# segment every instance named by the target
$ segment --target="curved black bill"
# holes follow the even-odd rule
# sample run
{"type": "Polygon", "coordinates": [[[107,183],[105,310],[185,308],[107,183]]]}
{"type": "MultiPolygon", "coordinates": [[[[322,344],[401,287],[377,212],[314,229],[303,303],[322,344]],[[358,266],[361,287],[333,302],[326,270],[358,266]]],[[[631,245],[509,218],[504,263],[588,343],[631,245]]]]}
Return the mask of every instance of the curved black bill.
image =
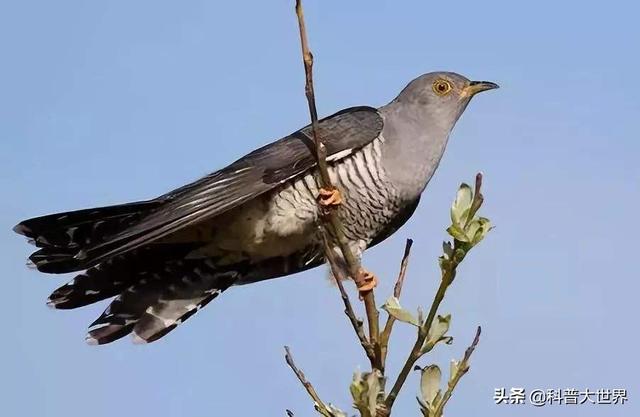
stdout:
{"type": "Polygon", "coordinates": [[[499,88],[499,85],[495,83],[487,81],[471,81],[466,89],[468,95],[472,96],[480,92],[486,91],[499,88]]]}

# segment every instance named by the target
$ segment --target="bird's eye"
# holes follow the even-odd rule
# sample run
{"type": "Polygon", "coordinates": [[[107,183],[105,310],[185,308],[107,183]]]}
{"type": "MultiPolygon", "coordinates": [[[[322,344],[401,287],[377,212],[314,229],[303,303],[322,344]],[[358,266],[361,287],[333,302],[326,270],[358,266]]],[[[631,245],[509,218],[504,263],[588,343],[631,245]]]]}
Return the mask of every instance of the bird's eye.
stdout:
{"type": "Polygon", "coordinates": [[[438,95],[443,96],[447,95],[452,89],[452,86],[450,82],[446,80],[443,79],[439,79],[434,82],[432,87],[434,92],[438,95]]]}

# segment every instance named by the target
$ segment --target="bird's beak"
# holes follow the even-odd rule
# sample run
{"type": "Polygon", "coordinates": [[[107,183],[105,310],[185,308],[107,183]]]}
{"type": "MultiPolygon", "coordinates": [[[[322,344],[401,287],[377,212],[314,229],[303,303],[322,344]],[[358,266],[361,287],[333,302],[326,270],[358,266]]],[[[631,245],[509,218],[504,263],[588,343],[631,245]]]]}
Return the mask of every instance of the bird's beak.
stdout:
{"type": "Polygon", "coordinates": [[[472,97],[476,94],[481,92],[499,88],[499,86],[493,82],[483,81],[471,81],[467,86],[463,88],[462,95],[464,97],[472,97]]]}

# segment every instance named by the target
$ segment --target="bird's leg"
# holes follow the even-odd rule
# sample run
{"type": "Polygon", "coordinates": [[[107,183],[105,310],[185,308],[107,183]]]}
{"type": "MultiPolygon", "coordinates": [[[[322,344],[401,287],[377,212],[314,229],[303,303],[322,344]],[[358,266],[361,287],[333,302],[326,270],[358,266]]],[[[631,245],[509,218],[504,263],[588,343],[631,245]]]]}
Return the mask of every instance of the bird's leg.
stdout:
{"type": "Polygon", "coordinates": [[[334,187],[330,189],[324,188],[320,188],[319,193],[318,199],[318,203],[322,206],[328,208],[332,207],[336,207],[342,204],[342,199],[340,191],[334,187]]]}
{"type": "Polygon", "coordinates": [[[361,267],[360,268],[355,278],[355,280],[361,299],[363,295],[372,290],[377,286],[378,280],[376,276],[372,273],[361,267]]]}

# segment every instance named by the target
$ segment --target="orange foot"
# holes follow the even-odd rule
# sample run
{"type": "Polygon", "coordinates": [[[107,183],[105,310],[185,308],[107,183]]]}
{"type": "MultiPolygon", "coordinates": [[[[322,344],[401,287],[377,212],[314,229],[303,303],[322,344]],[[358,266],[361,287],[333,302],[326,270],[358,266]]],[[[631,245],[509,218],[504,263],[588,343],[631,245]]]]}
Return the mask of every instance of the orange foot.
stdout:
{"type": "Polygon", "coordinates": [[[318,201],[321,206],[326,207],[336,207],[342,204],[342,199],[339,189],[335,188],[329,190],[324,188],[320,188],[319,192],[318,201]]]}
{"type": "Polygon", "coordinates": [[[377,285],[378,281],[377,277],[372,273],[362,268],[361,267],[355,280],[361,299],[363,295],[374,289],[377,285]]]}

